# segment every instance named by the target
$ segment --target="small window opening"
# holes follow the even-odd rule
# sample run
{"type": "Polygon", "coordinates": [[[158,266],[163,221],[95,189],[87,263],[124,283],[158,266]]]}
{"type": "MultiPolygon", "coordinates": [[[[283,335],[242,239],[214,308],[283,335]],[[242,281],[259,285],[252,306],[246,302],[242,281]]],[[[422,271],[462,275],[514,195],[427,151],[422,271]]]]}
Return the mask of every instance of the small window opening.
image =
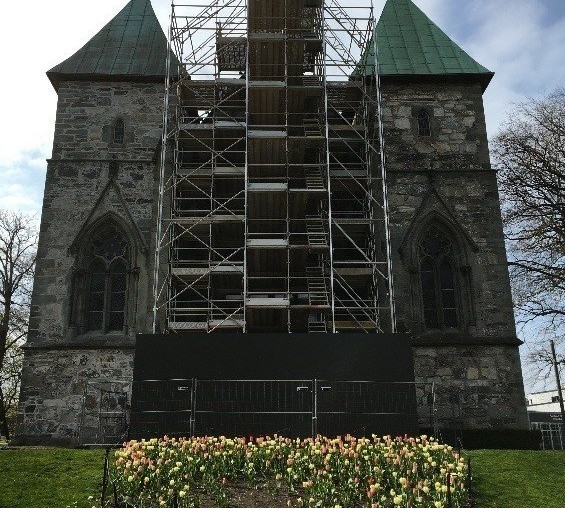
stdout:
{"type": "Polygon", "coordinates": [[[119,144],[123,144],[124,142],[125,125],[123,120],[121,119],[117,119],[114,126],[114,143],[119,144]]]}
{"type": "Polygon", "coordinates": [[[109,178],[113,180],[117,178],[119,171],[119,165],[118,161],[114,160],[110,160],[109,163],[109,178]]]}
{"type": "Polygon", "coordinates": [[[431,136],[430,118],[428,112],[424,110],[420,110],[417,117],[418,123],[418,135],[422,137],[427,137],[431,136]]]}

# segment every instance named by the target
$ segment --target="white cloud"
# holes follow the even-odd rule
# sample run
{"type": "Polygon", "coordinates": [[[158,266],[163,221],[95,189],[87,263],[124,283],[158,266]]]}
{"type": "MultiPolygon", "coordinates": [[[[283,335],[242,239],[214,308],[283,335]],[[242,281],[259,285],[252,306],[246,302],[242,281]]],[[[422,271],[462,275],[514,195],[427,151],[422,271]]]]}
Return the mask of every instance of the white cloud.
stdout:
{"type": "Polygon", "coordinates": [[[45,159],[50,156],[55,118],[57,96],[45,74],[49,69],[75,52],[114,15],[125,4],[124,0],[106,0],[98,2],[95,10],[87,2],[72,0],[49,1],[35,0],[26,6],[27,11],[23,13],[21,5],[15,2],[5,2],[2,7],[4,23],[0,35],[0,46],[2,53],[3,78],[0,82],[0,110],[2,114],[4,127],[0,144],[0,206],[40,214],[46,164],[45,159]]]}
{"type": "Polygon", "coordinates": [[[43,185],[45,170],[45,147],[41,147],[33,149],[22,149],[19,156],[8,162],[0,161],[0,173],[3,183],[0,187],[0,208],[20,210],[25,213],[36,214],[39,216],[42,200],[43,185]]]}
{"type": "Polygon", "coordinates": [[[517,102],[529,96],[535,96],[565,83],[565,69],[563,62],[565,43],[565,14],[553,17],[541,1],[523,0],[519,2],[508,0],[495,1],[477,0],[470,5],[469,22],[478,28],[467,41],[467,48],[479,61],[497,73],[485,96],[485,101],[490,129],[490,133],[494,133],[496,129],[504,119],[513,102],[517,102]]]}

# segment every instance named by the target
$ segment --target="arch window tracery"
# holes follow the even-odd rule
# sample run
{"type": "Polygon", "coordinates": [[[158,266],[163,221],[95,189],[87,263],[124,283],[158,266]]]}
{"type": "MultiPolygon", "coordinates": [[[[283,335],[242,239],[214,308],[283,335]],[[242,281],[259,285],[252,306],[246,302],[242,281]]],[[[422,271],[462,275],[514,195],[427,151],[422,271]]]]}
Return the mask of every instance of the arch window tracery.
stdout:
{"type": "Polygon", "coordinates": [[[458,328],[460,320],[460,312],[458,306],[458,292],[456,276],[456,265],[454,245],[451,239],[438,227],[434,224],[421,237],[418,247],[418,252],[425,328],[430,330],[458,328]]]}
{"type": "Polygon", "coordinates": [[[128,245],[122,234],[115,227],[107,227],[94,236],[89,246],[88,255],[90,259],[87,279],[88,283],[86,318],[87,331],[97,331],[104,332],[124,330],[125,318],[129,253],[128,245]]]}

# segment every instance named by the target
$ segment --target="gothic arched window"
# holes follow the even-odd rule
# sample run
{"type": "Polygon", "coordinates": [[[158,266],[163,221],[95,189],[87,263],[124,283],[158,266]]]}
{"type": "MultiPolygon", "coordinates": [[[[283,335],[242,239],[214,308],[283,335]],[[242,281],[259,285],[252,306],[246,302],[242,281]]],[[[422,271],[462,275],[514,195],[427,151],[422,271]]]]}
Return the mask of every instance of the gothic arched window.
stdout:
{"type": "Polygon", "coordinates": [[[119,118],[115,121],[113,133],[113,142],[117,144],[123,144],[124,142],[125,126],[123,119],[119,118]]]}
{"type": "Polygon", "coordinates": [[[459,324],[459,314],[457,300],[457,283],[455,273],[456,264],[453,243],[447,235],[437,226],[431,226],[421,238],[418,249],[421,289],[423,301],[424,319],[426,329],[444,329],[457,328],[459,324]]]}
{"type": "Polygon", "coordinates": [[[422,109],[418,113],[417,117],[418,127],[418,135],[422,137],[427,137],[431,136],[431,131],[430,118],[429,114],[426,110],[422,109]]]}
{"type": "Polygon", "coordinates": [[[99,331],[104,333],[110,331],[120,331],[124,330],[127,285],[128,257],[129,253],[127,243],[119,231],[113,227],[108,227],[95,235],[90,244],[88,253],[90,260],[87,281],[88,292],[86,300],[86,327],[88,331],[99,331]]]}

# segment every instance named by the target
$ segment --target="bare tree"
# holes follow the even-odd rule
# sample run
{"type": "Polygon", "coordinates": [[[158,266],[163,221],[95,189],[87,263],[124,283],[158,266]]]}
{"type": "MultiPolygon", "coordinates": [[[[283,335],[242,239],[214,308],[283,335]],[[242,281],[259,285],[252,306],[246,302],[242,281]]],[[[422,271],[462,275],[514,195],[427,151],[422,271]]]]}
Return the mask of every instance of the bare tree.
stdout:
{"type": "Polygon", "coordinates": [[[556,356],[554,360],[549,342],[545,341],[533,347],[527,357],[527,359],[533,367],[533,375],[535,380],[541,380],[545,382],[551,382],[555,377],[554,365],[556,362],[562,379],[564,379],[565,373],[565,340],[558,340],[555,345],[556,351],[556,356]]]}
{"type": "Polygon", "coordinates": [[[9,419],[15,409],[18,393],[21,368],[21,347],[26,338],[36,253],[37,233],[33,218],[5,210],[0,210],[0,432],[9,438],[10,434],[9,419]]]}
{"type": "Polygon", "coordinates": [[[509,250],[509,263],[515,301],[518,313],[518,321],[524,323],[536,320],[541,327],[552,328],[555,333],[565,322],[565,89],[558,89],[539,99],[532,99],[517,106],[499,134],[494,138],[493,147],[494,162],[497,168],[502,196],[503,217],[509,250]]]}

